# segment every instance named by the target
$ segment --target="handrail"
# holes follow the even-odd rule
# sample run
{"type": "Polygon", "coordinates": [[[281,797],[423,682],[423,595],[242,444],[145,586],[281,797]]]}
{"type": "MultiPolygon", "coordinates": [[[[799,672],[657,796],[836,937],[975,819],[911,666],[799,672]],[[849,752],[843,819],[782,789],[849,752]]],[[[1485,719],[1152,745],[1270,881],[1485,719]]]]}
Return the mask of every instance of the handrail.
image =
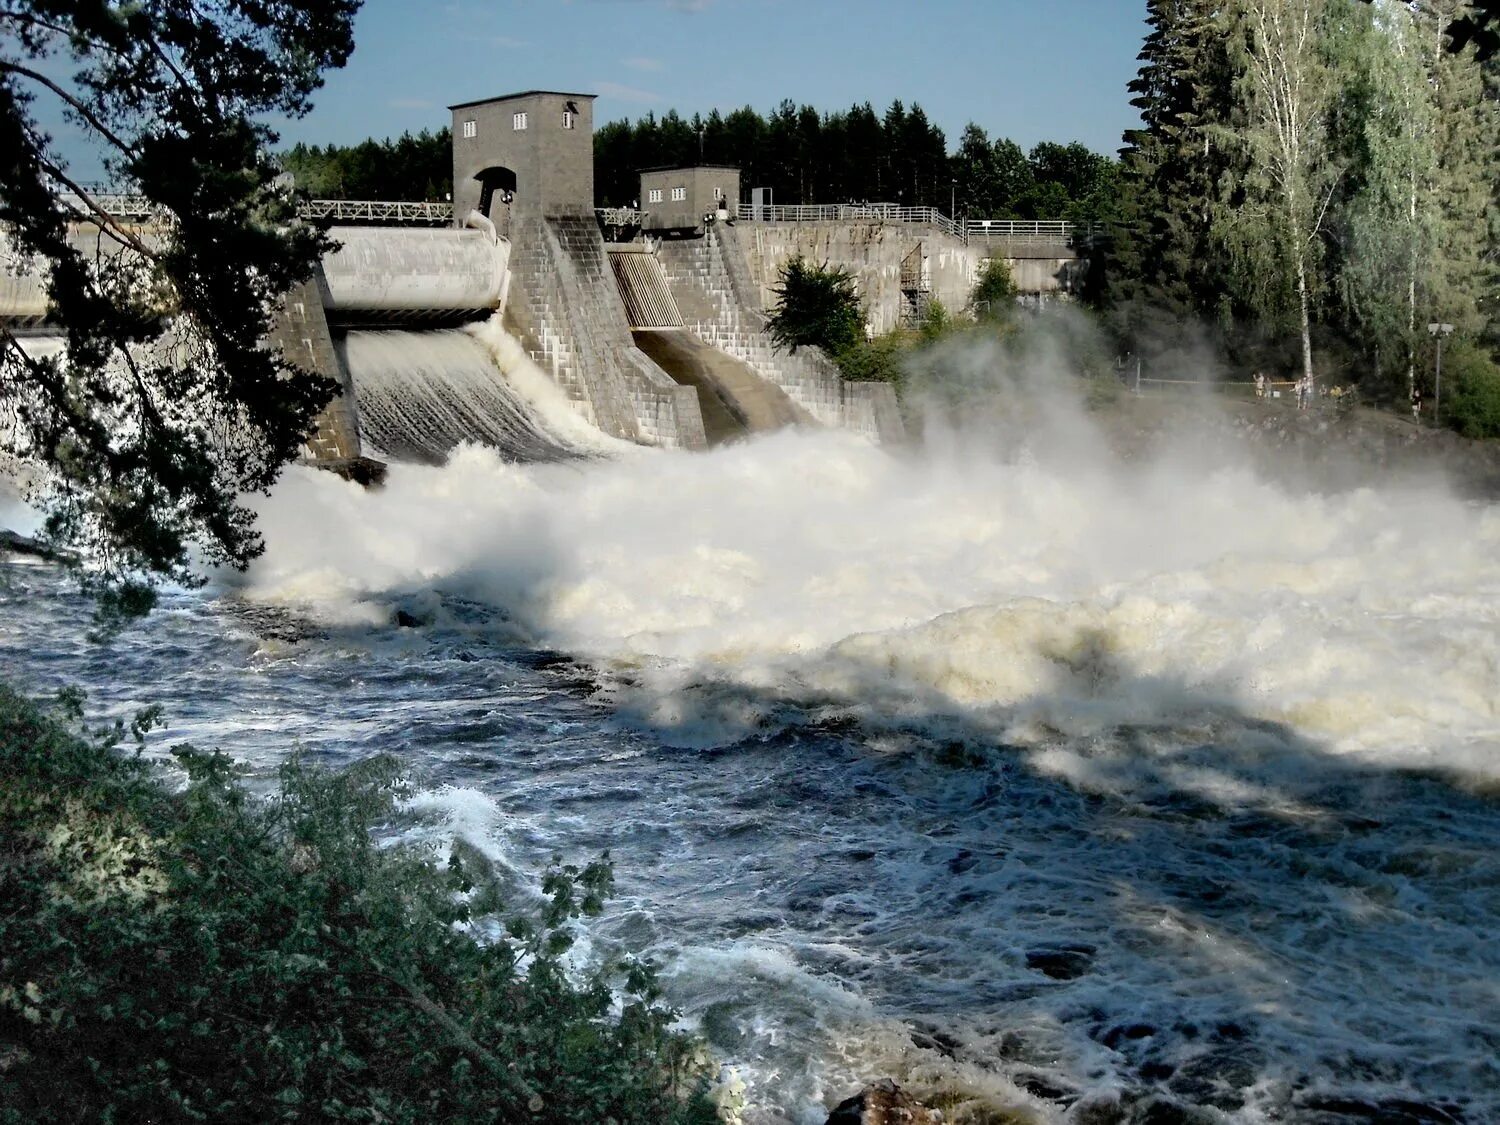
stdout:
{"type": "MultiPolygon", "coordinates": [[[[453,221],[453,206],[446,202],[346,200],[328,200],[315,199],[302,201],[298,206],[299,215],[305,219],[345,222],[365,222],[446,225],[453,221]]],[[[130,220],[149,220],[159,213],[160,208],[147,197],[139,193],[102,192],[89,194],[91,203],[114,218],[130,220]]],[[[91,210],[76,193],[64,192],[57,197],[75,209],[87,212],[91,210]]]]}
{"type": "MultiPolygon", "coordinates": [[[[888,203],[809,205],[759,205],[740,203],[737,209],[738,220],[770,222],[837,222],[870,221],[935,227],[962,241],[1069,242],[1084,228],[1068,220],[970,219],[958,222],[934,207],[909,207],[888,203]]],[[[446,202],[311,199],[300,202],[298,212],[305,219],[334,221],[402,224],[447,225],[453,222],[453,206],[446,202]]],[[[130,220],[149,220],[159,208],[143,194],[102,191],[89,197],[95,205],[113,217],[130,220]]],[[[597,213],[609,224],[624,226],[641,224],[642,212],[632,208],[598,208],[597,213]]],[[[58,195],[78,210],[89,210],[75,193],[65,192],[58,195]]]]}
{"type": "Polygon", "coordinates": [[[870,221],[934,226],[963,241],[1004,239],[1010,241],[1070,241],[1078,230],[1077,224],[1066,220],[969,219],[962,222],[952,219],[935,207],[908,207],[886,203],[809,205],[758,205],[741,203],[736,213],[741,221],[782,222],[829,222],[870,221]]]}

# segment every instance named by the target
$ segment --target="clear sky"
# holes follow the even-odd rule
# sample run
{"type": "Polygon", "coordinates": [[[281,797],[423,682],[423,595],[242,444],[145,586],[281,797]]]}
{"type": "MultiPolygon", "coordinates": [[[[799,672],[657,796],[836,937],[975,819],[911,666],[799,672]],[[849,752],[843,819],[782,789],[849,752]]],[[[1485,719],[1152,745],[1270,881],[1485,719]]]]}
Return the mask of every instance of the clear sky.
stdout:
{"type": "Polygon", "coordinates": [[[750,105],[765,114],[784,98],[832,111],[869,99],[880,112],[895,98],[920,103],[953,144],[969,119],[1028,148],[1038,140],[1078,141],[1112,156],[1135,118],[1126,90],[1144,34],[1144,0],[462,0],[367,0],[356,23],[356,50],[347,69],[331,74],[311,116],[283,127],[284,142],[341,143],[447,125],[447,104],[538,87],[597,94],[595,124],[675,108],[685,115],[750,105]]]}

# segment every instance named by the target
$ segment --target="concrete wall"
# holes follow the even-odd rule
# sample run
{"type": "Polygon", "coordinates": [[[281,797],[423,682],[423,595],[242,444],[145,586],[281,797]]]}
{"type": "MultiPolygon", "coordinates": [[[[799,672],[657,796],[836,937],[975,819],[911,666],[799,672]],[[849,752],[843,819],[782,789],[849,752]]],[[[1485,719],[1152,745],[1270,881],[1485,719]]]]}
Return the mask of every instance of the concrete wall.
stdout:
{"type": "Polygon", "coordinates": [[[307,457],[314,462],[345,462],[360,457],[361,449],[353,385],[336,357],[322,303],[319,280],[315,277],[288,292],[274,322],[269,342],[280,350],[288,361],[339,383],[341,391],[318,416],[315,431],[306,444],[307,457]]]}
{"type": "Polygon", "coordinates": [[[692,166],[642,171],[639,202],[646,215],[642,228],[650,232],[702,232],[704,213],[717,210],[719,200],[723,200],[732,214],[737,207],[740,191],[740,174],[737,168],[722,166],[692,166]],[[672,200],[673,188],[683,189],[686,199],[679,201],[672,200]],[[657,202],[651,199],[651,191],[659,191],[662,197],[657,202]]]}
{"type": "Polygon", "coordinates": [[[455,217],[459,223],[479,203],[481,186],[473,177],[484,168],[499,166],[516,172],[515,212],[548,216],[593,214],[594,200],[593,131],[593,95],[560,92],[534,91],[451,106],[455,217]],[[527,114],[526,129],[515,129],[514,117],[518,112],[527,114]],[[474,122],[474,137],[464,137],[466,121],[474,122]],[[564,127],[564,113],[572,113],[572,128],[564,127]]]}
{"type": "Polygon", "coordinates": [[[494,310],[503,306],[511,245],[504,238],[493,242],[487,232],[478,230],[406,228],[334,227],[329,233],[341,246],[323,260],[324,300],[328,312],[335,317],[346,312],[427,312],[443,310],[494,310]]]}
{"type": "Polygon", "coordinates": [[[814,264],[844,268],[856,277],[871,332],[881,334],[901,325],[908,306],[902,291],[902,262],[917,248],[924,262],[922,272],[932,296],[953,312],[967,308],[982,256],[981,252],[932,227],[871,222],[824,222],[770,223],[741,221],[736,228],[763,307],[772,307],[780,268],[798,254],[814,264]]]}
{"type": "Polygon", "coordinates": [[[795,354],[775,347],[765,329],[764,307],[748,263],[748,256],[735,226],[715,226],[702,238],[663,241],[657,251],[686,326],[706,342],[746,364],[762,378],[782,389],[795,404],[824,425],[853,429],[879,441],[900,441],[906,434],[892,387],[884,384],[860,384],[844,381],[835,366],[817,349],[800,349],[795,354]]]}
{"type": "Polygon", "coordinates": [[[592,217],[517,217],[512,261],[513,280],[505,322],[532,355],[578,406],[580,413],[605,432],[623,439],[672,447],[701,447],[705,442],[696,395],[692,388],[679,386],[635,348],[601,234],[592,217]]]}
{"type": "MultiPolygon", "coordinates": [[[[23,325],[43,323],[48,313],[47,282],[47,263],[42,260],[23,257],[0,228],[0,318],[23,325]]],[[[82,254],[86,262],[108,262],[112,268],[136,266],[145,277],[149,267],[133,249],[125,246],[92,223],[70,224],[68,235],[69,244],[82,254]]],[[[157,237],[150,229],[124,223],[122,227],[149,247],[156,245],[157,237]]]]}

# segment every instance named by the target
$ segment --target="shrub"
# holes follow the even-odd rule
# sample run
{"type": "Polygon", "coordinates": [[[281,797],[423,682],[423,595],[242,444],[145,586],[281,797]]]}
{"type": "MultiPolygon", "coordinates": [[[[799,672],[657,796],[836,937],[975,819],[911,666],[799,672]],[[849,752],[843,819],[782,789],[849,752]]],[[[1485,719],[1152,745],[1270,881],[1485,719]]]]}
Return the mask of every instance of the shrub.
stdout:
{"type": "Polygon", "coordinates": [[[1442,405],[1443,421],[1464,436],[1471,438],[1500,438],[1500,368],[1491,356],[1471,344],[1459,343],[1444,353],[1444,382],[1451,390],[1442,405]]]}
{"type": "Polygon", "coordinates": [[[853,274],[835,267],[811,265],[800,255],[789,260],[779,271],[780,285],[773,291],[778,298],[769,319],[769,326],[774,342],[795,352],[798,346],[819,346],[833,358],[864,340],[864,317],[853,274]]]}
{"type": "Polygon", "coordinates": [[[836,360],[844,379],[857,382],[888,382],[900,389],[905,383],[905,361],[916,345],[911,333],[900,330],[884,334],[872,340],[862,341],[840,353],[836,360]]]}
{"type": "Polygon", "coordinates": [[[378,845],[371,829],[394,826],[405,785],[396,762],[381,757],[336,774],[290,762],[268,798],[249,795],[228,758],[180,747],[173,752],[189,778],[182,793],[169,793],[156,766],[116,750],[127,730],[85,731],[75,701],[52,715],[0,685],[0,1112],[3,1121],[265,1122],[301,1120],[409,1123],[445,1121],[680,1123],[715,1120],[693,1081],[694,1044],[671,1032],[648,969],[624,965],[622,995],[602,972],[577,983],[562,970],[570,920],[597,910],[611,883],[607,862],[551,870],[536,917],[507,917],[484,858],[459,845],[442,866],[420,848],[378,845]]]}
{"type": "Polygon", "coordinates": [[[1001,258],[988,258],[983,264],[970,298],[970,309],[979,322],[1007,320],[1015,310],[1016,290],[1009,266],[1001,258]]]}

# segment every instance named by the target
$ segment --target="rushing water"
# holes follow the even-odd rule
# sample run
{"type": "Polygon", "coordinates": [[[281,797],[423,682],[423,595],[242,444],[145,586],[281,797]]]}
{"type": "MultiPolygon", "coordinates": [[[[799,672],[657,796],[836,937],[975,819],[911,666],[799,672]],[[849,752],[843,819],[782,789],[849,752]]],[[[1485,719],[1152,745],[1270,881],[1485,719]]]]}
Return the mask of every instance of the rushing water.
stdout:
{"type": "Polygon", "coordinates": [[[0,659],[31,688],[86,683],[104,709],[161,701],[175,724],[161,738],[215,744],[267,767],[296,744],[335,764],[383,749],[404,755],[421,781],[429,832],[463,834],[520,875],[609,848],[621,891],[590,945],[649,953],[662,962],[672,999],[745,1083],[745,1121],[814,1123],[863,1081],[890,1074],[974,1121],[982,1105],[1025,1110],[1035,1121],[1170,1121],[1166,1100],[1224,1121],[1500,1121],[1500,702],[1500,513],[1429,486],[1322,495],[1287,493],[1234,468],[1232,456],[1116,463],[1082,414],[1059,404],[1016,439],[938,433],[924,455],[891,456],[844,434],[788,432],[716,451],[522,466],[464,447],[443,467],[397,466],[380,493],[307,471],[290,474],[262,510],[270,550],[246,580],[170,597],[161,611],[106,652],[84,643],[87,609],[45,568],[10,567],[0,623],[0,659]],[[390,625],[398,608],[422,625],[390,625]]]}

